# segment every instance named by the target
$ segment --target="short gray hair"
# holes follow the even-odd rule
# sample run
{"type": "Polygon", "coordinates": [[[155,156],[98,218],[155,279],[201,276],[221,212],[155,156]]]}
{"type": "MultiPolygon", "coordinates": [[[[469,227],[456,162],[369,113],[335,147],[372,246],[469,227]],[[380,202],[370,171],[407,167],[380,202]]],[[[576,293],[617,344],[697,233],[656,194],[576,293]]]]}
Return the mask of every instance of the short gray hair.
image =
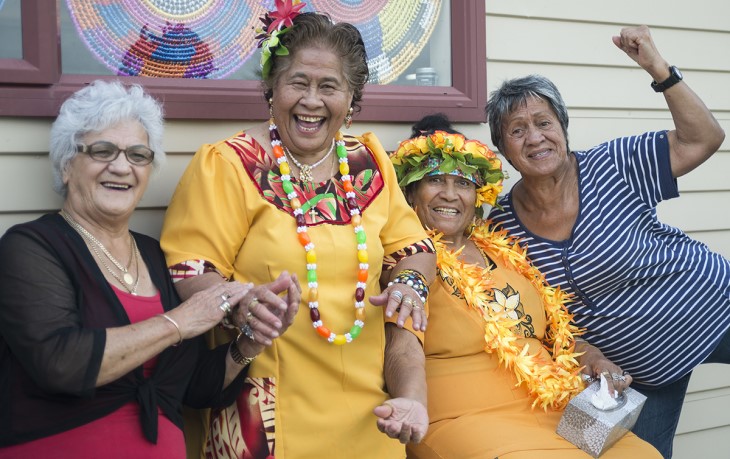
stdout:
{"type": "Polygon", "coordinates": [[[164,126],[162,106],[138,85],[124,85],[118,81],[109,81],[97,80],[75,93],[61,105],[59,114],[51,127],[49,156],[51,160],[55,191],[65,198],[67,194],[67,188],[63,181],[63,174],[69,163],[77,154],[76,146],[85,134],[102,131],[122,121],[131,120],[139,121],[147,133],[150,147],[155,153],[153,168],[157,171],[166,158],[162,145],[164,126]]]}
{"type": "Polygon", "coordinates": [[[494,145],[500,152],[504,151],[503,147],[504,142],[502,134],[503,121],[512,111],[532,97],[537,97],[546,101],[559,119],[567,144],[568,140],[568,128],[569,120],[567,108],[557,87],[547,78],[541,75],[534,74],[528,76],[507,80],[497,89],[491,93],[485,109],[491,133],[491,138],[494,145]]]}

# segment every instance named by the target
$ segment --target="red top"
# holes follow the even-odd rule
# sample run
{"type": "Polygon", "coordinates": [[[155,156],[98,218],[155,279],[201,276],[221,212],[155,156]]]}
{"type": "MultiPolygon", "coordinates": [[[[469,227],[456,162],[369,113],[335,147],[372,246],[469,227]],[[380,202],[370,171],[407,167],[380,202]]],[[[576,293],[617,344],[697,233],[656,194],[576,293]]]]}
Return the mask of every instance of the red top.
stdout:
{"type": "MultiPolygon", "coordinates": [[[[140,424],[140,406],[135,402],[130,402],[107,416],[71,430],[32,441],[0,449],[0,459],[9,458],[53,457],[59,459],[78,459],[104,457],[108,459],[121,458],[185,458],[186,453],[183,432],[158,410],[158,436],[156,445],[151,443],[144,438],[140,424]]],[[[163,309],[159,292],[150,297],[135,296],[120,290],[112,285],[132,324],[163,313],[163,309]]],[[[144,374],[147,378],[154,370],[157,359],[153,358],[144,364],[144,374]]]]}

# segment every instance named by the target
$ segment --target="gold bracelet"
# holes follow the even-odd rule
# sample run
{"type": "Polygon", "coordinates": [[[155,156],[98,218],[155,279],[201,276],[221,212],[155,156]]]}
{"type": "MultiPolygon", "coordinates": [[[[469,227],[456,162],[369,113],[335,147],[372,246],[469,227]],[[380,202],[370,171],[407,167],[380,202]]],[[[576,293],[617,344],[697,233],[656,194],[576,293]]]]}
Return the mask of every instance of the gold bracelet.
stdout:
{"type": "Polygon", "coordinates": [[[171,323],[173,324],[176,329],[179,336],[179,341],[175,344],[171,346],[175,347],[181,344],[183,340],[182,334],[179,326],[175,320],[174,320],[166,314],[160,314],[159,316],[163,317],[165,319],[171,323]]]}
{"type": "Polygon", "coordinates": [[[239,333],[236,339],[232,341],[229,347],[229,352],[232,358],[236,363],[240,365],[245,366],[249,365],[257,356],[250,357],[246,357],[242,355],[238,347],[238,342],[243,333],[239,333]]]}

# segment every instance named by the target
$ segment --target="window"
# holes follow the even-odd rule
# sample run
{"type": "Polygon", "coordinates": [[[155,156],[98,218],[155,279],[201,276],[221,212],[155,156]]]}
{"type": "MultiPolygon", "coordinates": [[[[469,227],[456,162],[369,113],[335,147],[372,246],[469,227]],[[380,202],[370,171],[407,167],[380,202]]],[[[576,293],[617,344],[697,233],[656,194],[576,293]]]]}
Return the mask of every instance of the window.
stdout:
{"type": "MultiPolygon", "coordinates": [[[[483,109],[486,99],[485,5],[483,0],[443,1],[441,23],[422,52],[396,81],[384,85],[368,84],[365,89],[359,121],[413,121],[428,112],[443,111],[454,121],[484,121],[483,109]]],[[[17,42],[22,35],[22,58],[16,43],[0,46],[0,116],[55,116],[61,102],[72,92],[96,78],[115,78],[114,73],[98,62],[84,62],[73,50],[83,45],[78,37],[73,43],[75,29],[71,28],[65,2],[49,0],[5,0],[0,15],[0,25],[14,23],[16,28],[1,27],[0,42],[17,42]],[[7,18],[20,13],[20,21],[7,18]]],[[[189,79],[134,77],[122,77],[127,81],[142,84],[154,95],[164,102],[166,115],[169,119],[265,119],[268,115],[259,82],[251,79],[252,70],[244,70],[228,79],[189,79]]]]}

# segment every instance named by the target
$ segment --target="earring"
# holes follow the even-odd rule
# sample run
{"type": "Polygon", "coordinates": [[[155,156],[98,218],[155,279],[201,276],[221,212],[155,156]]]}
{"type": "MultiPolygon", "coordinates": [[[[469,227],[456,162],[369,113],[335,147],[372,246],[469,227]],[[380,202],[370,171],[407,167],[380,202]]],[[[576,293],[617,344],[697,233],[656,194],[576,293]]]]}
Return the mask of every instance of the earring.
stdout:
{"type": "Polygon", "coordinates": [[[465,233],[467,236],[467,238],[471,238],[477,226],[475,222],[473,220],[468,227],[467,225],[467,227],[465,233]]]}
{"type": "Polygon", "coordinates": [[[352,117],[353,109],[354,108],[350,107],[347,115],[345,118],[345,125],[346,129],[350,129],[352,124],[352,117]]]}
{"type": "Polygon", "coordinates": [[[273,98],[269,98],[268,102],[269,104],[269,110],[270,116],[273,120],[273,98]]]}

